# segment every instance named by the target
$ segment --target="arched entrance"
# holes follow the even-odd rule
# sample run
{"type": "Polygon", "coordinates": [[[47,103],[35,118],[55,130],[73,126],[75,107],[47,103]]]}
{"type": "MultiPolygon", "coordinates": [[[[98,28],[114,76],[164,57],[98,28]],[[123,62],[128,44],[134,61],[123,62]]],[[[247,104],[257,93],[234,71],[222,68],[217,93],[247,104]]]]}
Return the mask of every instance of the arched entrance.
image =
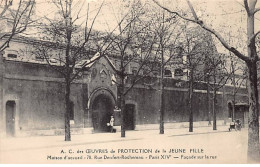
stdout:
{"type": "Polygon", "coordinates": [[[15,101],[7,101],[6,104],[6,135],[10,137],[11,137],[15,136],[15,116],[16,112],[15,114],[16,105],[15,101]]]}
{"type": "Polygon", "coordinates": [[[107,132],[109,129],[107,125],[110,121],[111,115],[113,115],[114,114],[115,100],[114,96],[112,94],[109,90],[103,89],[99,89],[91,96],[90,101],[90,106],[89,106],[91,114],[92,122],[93,127],[95,132],[107,132]]]}

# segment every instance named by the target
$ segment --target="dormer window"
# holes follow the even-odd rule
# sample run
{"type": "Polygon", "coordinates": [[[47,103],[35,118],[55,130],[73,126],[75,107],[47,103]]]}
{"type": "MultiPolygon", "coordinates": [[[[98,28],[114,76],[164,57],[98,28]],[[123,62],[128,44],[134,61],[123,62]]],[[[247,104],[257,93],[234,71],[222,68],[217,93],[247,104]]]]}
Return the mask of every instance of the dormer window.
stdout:
{"type": "Polygon", "coordinates": [[[6,56],[9,58],[17,58],[17,55],[15,54],[11,54],[11,53],[6,56]]]}
{"type": "Polygon", "coordinates": [[[174,76],[183,76],[183,70],[181,69],[175,69],[174,72],[174,76]]]}

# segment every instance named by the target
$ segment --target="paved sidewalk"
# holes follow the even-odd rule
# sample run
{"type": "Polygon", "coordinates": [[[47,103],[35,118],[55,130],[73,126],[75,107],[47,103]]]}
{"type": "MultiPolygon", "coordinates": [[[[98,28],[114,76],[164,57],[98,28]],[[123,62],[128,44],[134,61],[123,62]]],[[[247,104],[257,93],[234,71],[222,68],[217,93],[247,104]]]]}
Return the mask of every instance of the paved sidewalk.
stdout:
{"type": "Polygon", "coordinates": [[[156,138],[174,137],[178,136],[206,134],[217,133],[236,133],[228,131],[229,126],[218,126],[218,129],[213,132],[212,127],[206,127],[194,128],[194,132],[188,132],[188,128],[174,129],[165,129],[165,134],[159,134],[159,130],[154,130],[126,131],[126,137],[121,139],[121,132],[113,133],[98,133],[90,134],[72,135],[72,141],[68,142],[64,142],[64,136],[39,136],[25,137],[9,138],[5,138],[1,139],[0,144],[0,150],[3,151],[26,150],[59,147],[70,146],[85,145],[103,143],[111,143],[121,141],[140,140],[153,137],[156,138]]]}

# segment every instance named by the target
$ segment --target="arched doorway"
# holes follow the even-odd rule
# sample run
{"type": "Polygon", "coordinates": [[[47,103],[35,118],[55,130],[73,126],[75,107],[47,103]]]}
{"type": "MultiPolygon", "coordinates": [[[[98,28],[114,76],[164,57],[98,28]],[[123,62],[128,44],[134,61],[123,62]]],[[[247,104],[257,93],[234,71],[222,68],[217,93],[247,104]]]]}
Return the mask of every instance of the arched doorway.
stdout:
{"type": "Polygon", "coordinates": [[[16,105],[15,101],[7,101],[6,104],[6,135],[10,137],[11,137],[15,136],[15,113],[16,105]]]}
{"type": "Polygon", "coordinates": [[[96,96],[94,100],[93,99],[92,110],[92,121],[93,127],[95,132],[107,132],[108,130],[107,122],[109,124],[111,115],[113,115],[114,107],[115,106],[113,100],[108,95],[104,94],[99,94],[101,95],[96,96]]]}

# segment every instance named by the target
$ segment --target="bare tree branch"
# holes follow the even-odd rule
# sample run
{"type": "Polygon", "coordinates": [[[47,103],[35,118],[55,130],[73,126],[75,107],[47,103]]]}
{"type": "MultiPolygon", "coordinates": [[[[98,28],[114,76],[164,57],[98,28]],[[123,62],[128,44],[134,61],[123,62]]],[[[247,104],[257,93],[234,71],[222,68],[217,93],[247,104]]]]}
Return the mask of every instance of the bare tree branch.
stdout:
{"type": "MultiPolygon", "coordinates": [[[[103,47],[105,44],[102,46],[102,50],[100,50],[104,53],[98,53],[101,55],[95,59],[93,59],[93,60],[89,62],[85,62],[82,66],[81,69],[80,69],[74,74],[75,75],[71,77],[71,82],[77,77],[79,73],[83,71],[86,66],[98,60],[105,55],[105,53],[112,43],[116,41],[114,40],[117,38],[113,38],[106,47],[104,50],[103,47]]],[[[128,24],[124,27],[123,31],[130,25],[128,24]]],[[[123,32],[119,32],[121,33],[117,35],[117,37],[121,36],[123,32]]],[[[109,34],[112,35],[113,31],[109,34]]],[[[117,73],[117,71],[115,68],[114,71],[115,69],[117,73]]],[[[132,19],[131,23],[133,21],[132,19]]],[[[116,28],[118,26],[117,24],[116,28]]],[[[114,31],[116,29],[115,27],[114,31]]],[[[122,19],[121,22],[123,21],[122,19]]],[[[125,19],[124,17],[123,19],[125,19]]]]}
{"type": "Polygon", "coordinates": [[[85,1],[84,1],[79,10],[77,13],[77,15],[76,17],[72,22],[73,25],[79,18],[79,15],[85,3],[85,1]]]}
{"type": "MultiPolygon", "coordinates": [[[[244,76],[242,80],[242,82],[241,80],[239,84],[236,88],[235,86],[236,89],[234,93],[236,94],[238,91],[238,89],[239,91],[242,84],[244,81],[245,79],[246,81],[247,76],[244,76]]],[[[237,82],[238,84],[238,81],[237,82]]]]}
{"type": "MultiPolygon", "coordinates": [[[[85,45],[89,42],[89,40],[92,30],[93,27],[97,17],[99,14],[104,3],[104,1],[103,1],[98,10],[98,11],[95,16],[90,26],[89,32],[88,29],[88,21],[89,13],[87,13],[86,25],[85,29],[85,33],[84,37],[85,35],[84,41],[79,48],[74,54],[75,59],[79,53],[83,50],[85,45]]],[[[89,12],[89,4],[88,7],[88,11],[86,12],[89,12]]],[[[75,64],[74,62],[73,67],[74,69],[75,64]]]]}
{"type": "Polygon", "coordinates": [[[193,16],[196,21],[200,21],[199,20],[195,11],[190,1],[188,0],[186,0],[188,4],[188,5],[191,10],[193,16]]]}
{"type": "Polygon", "coordinates": [[[244,0],[244,6],[246,10],[248,16],[249,14],[250,16],[250,12],[248,4],[248,0],[244,0]]]}
{"type": "Polygon", "coordinates": [[[95,16],[92,22],[90,29],[88,33],[87,38],[85,38],[85,42],[87,42],[89,38],[91,32],[94,25],[94,23],[101,10],[102,6],[103,8],[104,1],[105,0],[103,0],[102,4],[101,4],[99,9],[98,10],[98,11],[95,16]]]}
{"type": "MultiPolygon", "coordinates": [[[[18,6],[17,10],[15,11],[14,20],[12,21],[12,25],[11,32],[5,33],[5,34],[1,36],[1,40],[2,39],[6,37],[8,37],[7,38],[0,47],[0,52],[9,47],[9,44],[11,40],[13,37],[14,36],[25,31],[26,30],[29,23],[29,20],[32,13],[32,10],[34,6],[34,0],[29,0],[31,1],[26,2],[26,6],[23,8],[22,9],[23,2],[24,1],[20,0],[18,6]],[[21,18],[22,20],[24,16],[25,18],[25,22],[21,23],[21,18]],[[28,10],[29,8],[29,12],[28,10]]],[[[11,0],[8,3],[10,4],[11,2],[11,5],[13,1],[11,0]]],[[[10,6],[9,4],[8,8],[10,6]]],[[[7,3],[7,1],[5,2],[7,3]]]]}
{"type": "Polygon", "coordinates": [[[165,7],[160,4],[155,0],[153,0],[156,4],[165,10],[171,13],[176,15],[181,18],[187,21],[189,21],[197,24],[203,28],[204,29],[213,34],[221,43],[225,48],[232,52],[238,57],[247,62],[248,60],[249,62],[249,58],[244,55],[236,49],[233,47],[229,46],[229,45],[222,37],[219,33],[214,30],[215,29],[210,28],[203,23],[203,21],[199,20],[200,19],[196,20],[188,18],[185,17],[179,14],[178,12],[172,11],[169,9],[165,7]]]}
{"type": "MultiPolygon", "coordinates": [[[[13,1],[14,0],[7,1],[9,0],[5,0],[5,2],[2,12],[0,14],[0,18],[3,17],[3,16],[9,7],[12,5],[13,1]]],[[[1,1],[1,3],[2,3],[2,2],[1,1]]]]}
{"type": "Polygon", "coordinates": [[[46,47],[42,45],[39,46],[38,44],[36,48],[35,47],[36,51],[34,52],[38,52],[35,54],[39,54],[43,56],[50,68],[51,68],[56,71],[60,73],[64,76],[67,74],[64,72],[64,70],[59,69],[59,67],[54,66],[56,65],[51,64],[50,60],[50,56],[48,55],[48,51],[50,48],[48,46],[46,47]]]}
{"type": "Polygon", "coordinates": [[[259,31],[253,35],[249,40],[248,46],[250,46],[252,43],[253,42],[255,41],[255,38],[258,37],[256,36],[260,34],[260,31],[259,31]]]}
{"type": "Polygon", "coordinates": [[[254,14],[255,14],[260,11],[260,8],[256,8],[254,12],[254,14]]]}

